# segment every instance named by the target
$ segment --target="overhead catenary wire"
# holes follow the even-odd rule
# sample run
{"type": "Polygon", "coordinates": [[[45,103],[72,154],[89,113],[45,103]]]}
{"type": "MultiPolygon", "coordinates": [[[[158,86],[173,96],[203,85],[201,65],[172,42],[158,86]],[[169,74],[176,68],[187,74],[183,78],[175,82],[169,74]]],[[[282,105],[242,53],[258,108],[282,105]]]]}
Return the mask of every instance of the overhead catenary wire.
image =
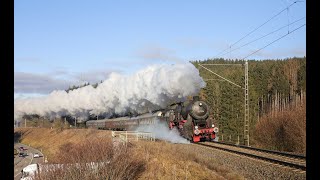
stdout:
{"type": "MultiPolygon", "coordinates": [[[[236,48],[231,50],[228,52],[221,55],[222,56],[223,56],[229,53],[239,49],[250,44],[259,40],[276,32],[282,30],[280,29],[286,28],[286,27],[295,23],[305,18],[304,16],[303,18],[301,18],[293,22],[288,25],[283,26],[276,30],[271,32],[256,39],[251,41],[236,48]]],[[[288,32],[289,34],[289,31],[288,32]]]]}
{"type": "Polygon", "coordinates": [[[288,34],[290,32],[289,27],[290,22],[289,15],[289,8],[287,8],[287,13],[288,27],[288,34]]]}
{"type": "MultiPolygon", "coordinates": [[[[243,58],[241,59],[244,60],[252,55],[265,48],[281,39],[295,31],[306,25],[307,24],[304,24],[302,25],[297,28],[275,40],[263,47],[257,50],[243,58]]],[[[244,88],[237,84],[236,84],[229,80],[221,76],[207,68],[202,65],[225,65],[226,64],[205,64],[201,65],[200,63],[199,66],[209,71],[217,76],[230,83],[237,86],[238,87],[239,87],[246,90],[247,92],[247,88],[246,87],[244,88]]],[[[210,80],[217,80],[215,79],[207,79],[210,80]]],[[[296,21],[298,21],[302,19],[304,18],[302,18],[298,20],[296,21]]],[[[281,27],[281,29],[285,27],[287,27],[285,26],[283,27],[281,27]]],[[[229,64],[232,65],[234,64],[229,64]]],[[[247,65],[247,62],[246,63],[247,65]]]]}
{"type": "Polygon", "coordinates": [[[286,34],[275,40],[263,47],[259,49],[248,55],[241,59],[243,59],[243,60],[254,54],[263,49],[267,47],[277,41],[281,39],[295,31],[306,25],[307,24],[304,24],[299,27],[295,29],[290,32],[289,32],[286,34]]]}
{"type": "MultiPolygon", "coordinates": [[[[200,64],[199,63],[200,66],[214,74],[230,83],[239,87],[245,90],[245,101],[244,99],[245,104],[245,108],[244,129],[244,140],[246,144],[247,142],[247,146],[250,146],[249,135],[250,135],[249,130],[249,124],[250,126],[249,119],[249,114],[250,116],[249,109],[249,98],[248,77],[248,61],[246,60],[245,59],[256,53],[261,50],[276,42],[295,31],[306,25],[306,23],[290,32],[289,30],[289,26],[290,24],[288,19],[288,24],[285,26],[264,36],[257,39],[246,44],[244,45],[247,45],[262,38],[267,36],[285,27],[288,27],[288,33],[275,40],[263,47],[257,50],[243,58],[241,59],[245,60],[245,85],[246,86],[242,87],[223,77],[219,75],[207,68],[200,64]]],[[[231,45],[220,53],[219,54],[219,55],[227,50],[229,50],[227,53],[230,55],[232,49],[230,48],[245,38],[264,25],[280,14],[284,11],[287,10],[287,16],[289,16],[289,7],[290,7],[294,4],[302,1],[295,1],[295,2],[288,6],[277,14],[261,25],[253,30],[243,37],[231,45]]]]}
{"type": "Polygon", "coordinates": [[[202,65],[204,65],[206,64],[201,65],[203,64],[200,64],[198,65],[205,69],[219,77],[228,82],[238,87],[243,89],[244,88],[239,85],[226,78],[225,78],[220,75],[205,67],[202,65]]]}
{"type": "Polygon", "coordinates": [[[265,22],[250,32],[244,36],[234,43],[230,45],[230,46],[219,53],[214,57],[216,57],[220,55],[220,54],[225,52],[226,50],[231,49],[229,48],[233,46],[251,34],[257,30],[261,27],[263,26],[279,15],[293,5],[298,2],[303,2],[301,1],[296,1],[294,2],[285,8],[275,15],[273,16],[265,22]]]}
{"type": "MultiPolygon", "coordinates": [[[[289,22],[290,24],[289,17],[289,8],[287,8],[287,20],[288,24],[287,22],[288,26],[287,28],[288,28],[287,31],[288,29],[288,33],[290,31],[289,28],[289,22]]],[[[285,4],[287,3],[285,2],[284,2],[285,4]]]]}

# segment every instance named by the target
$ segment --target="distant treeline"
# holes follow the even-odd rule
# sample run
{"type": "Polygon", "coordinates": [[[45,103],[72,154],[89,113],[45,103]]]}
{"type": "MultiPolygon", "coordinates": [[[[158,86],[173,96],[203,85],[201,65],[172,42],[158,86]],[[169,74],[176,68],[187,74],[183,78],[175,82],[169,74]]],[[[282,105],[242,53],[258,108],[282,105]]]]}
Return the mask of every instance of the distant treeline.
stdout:
{"type": "MultiPolygon", "coordinates": [[[[68,93],[71,89],[71,92],[73,90],[87,86],[89,86],[90,85],[89,81],[88,83],[84,83],[83,85],[79,85],[77,86],[75,85],[69,86],[70,87],[66,90],[64,90],[68,93]]],[[[92,87],[97,88],[97,86],[103,82],[101,79],[100,83],[98,82],[94,84],[91,85],[94,86],[92,87]]]]}
{"type": "MultiPolygon", "coordinates": [[[[249,74],[249,103],[250,135],[254,135],[255,127],[260,118],[266,115],[275,117],[278,113],[288,109],[290,107],[299,105],[305,97],[306,87],[306,57],[292,57],[294,58],[280,59],[256,60],[248,60],[249,74]]],[[[244,74],[244,60],[221,59],[211,59],[195,61],[191,62],[200,70],[200,76],[204,79],[207,84],[205,88],[200,93],[200,97],[208,102],[211,107],[211,113],[215,121],[220,126],[220,134],[225,134],[225,139],[231,137],[232,141],[236,141],[238,134],[242,140],[244,128],[243,124],[244,120],[244,89],[238,87],[226,81],[197,64],[241,64],[236,66],[224,65],[217,65],[213,66],[205,65],[203,66],[244,88],[245,77],[244,74]]]]}

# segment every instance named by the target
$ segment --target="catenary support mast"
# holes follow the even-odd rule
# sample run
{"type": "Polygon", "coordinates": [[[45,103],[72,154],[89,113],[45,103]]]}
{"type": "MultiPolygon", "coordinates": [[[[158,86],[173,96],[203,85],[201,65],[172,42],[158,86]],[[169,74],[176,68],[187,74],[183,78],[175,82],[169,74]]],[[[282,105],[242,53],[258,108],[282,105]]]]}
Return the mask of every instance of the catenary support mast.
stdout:
{"type": "Polygon", "coordinates": [[[249,123],[250,125],[249,120],[249,97],[248,80],[248,62],[246,59],[245,64],[245,89],[244,87],[245,95],[245,109],[244,126],[244,140],[246,145],[248,146],[250,145],[249,140],[249,123]]]}

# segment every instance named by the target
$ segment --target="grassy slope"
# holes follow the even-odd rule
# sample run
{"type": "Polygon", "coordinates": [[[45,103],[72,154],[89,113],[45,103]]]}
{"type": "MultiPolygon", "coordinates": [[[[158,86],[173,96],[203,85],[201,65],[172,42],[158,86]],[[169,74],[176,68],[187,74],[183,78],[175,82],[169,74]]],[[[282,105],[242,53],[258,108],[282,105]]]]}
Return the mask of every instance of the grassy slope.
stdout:
{"type": "MultiPolygon", "coordinates": [[[[139,142],[134,144],[134,150],[140,155],[138,156],[145,160],[146,164],[144,172],[139,177],[139,179],[215,179],[243,179],[243,177],[234,173],[229,170],[217,165],[214,165],[214,161],[210,161],[199,156],[194,151],[194,147],[191,145],[177,144],[173,144],[160,141],[161,142],[139,142]]],[[[86,129],[66,129],[60,132],[55,129],[39,128],[22,128],[14,130],[23,133],[21,143],[28,144],[35,148],[42,149],[44,153],[48,158],[49,163],[51,158],[55,158],[54,155],[58,152],[60,147],[68,143],[76,144],[88,139],[95,137],[105,138],[107,141],[111,141],[111,131],[102,131],[86,129]]]]}
{"type": "Polygon", "coordinates": [[[44,154],[48,157],[48,160],[53,157],[54,154],[59,150],[60,146],[69,143],[77,143],[82,141],[83,139],[95,137],[104,137],[110,139],[111,135],[111,131],[99,131],[87,129],[66,129],[60,132],[55,129],[41,128],[17,128],[15,131],[23,132],[22,133],[21,143],[29,145],[38,149],[42,149],[44,154]]]}

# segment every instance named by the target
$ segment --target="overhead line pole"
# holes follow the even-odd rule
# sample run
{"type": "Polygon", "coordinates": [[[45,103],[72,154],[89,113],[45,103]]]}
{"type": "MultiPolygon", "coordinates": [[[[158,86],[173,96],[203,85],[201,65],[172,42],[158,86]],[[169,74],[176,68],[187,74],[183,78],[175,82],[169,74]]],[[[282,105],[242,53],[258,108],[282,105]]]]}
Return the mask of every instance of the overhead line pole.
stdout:
{"type": "Polygon", "coordinates": [[[257,50],[243,58],[242,58],[243,60],[246,59],[245,62],[245,113],[244,130],[244,135],[245,135],[244,139],[248,147],[250,145],[249,136],[249,101],[248,84],[248,60],[245,58],[249,58],[248,57],[263,49],[277,41],[281,39],[304,26],[305,24],[304,24],[299,27],[293,30],[287,34],[286,34],[275,40],[263,47],[257,50]]]}
{"type": "Polygon", "coordinates": [[[244,140],[246,145],[249,146],[250,146],[249,135],[249,124],[250,126],[249,119],[249,96],[248,79],[248,60],[246,60],[245,63],[245,94],[245,109],[244,126],[244,140]]]}
{"type": "MultiPolygon", "coordinates": [[[[244,89],[244,104],[245,108],[244,119],[244,144],[248,146],[250,146],[249,135],[249,114],[249,97],[248,78],[248,60],[245,60],[245,65],[244,63],[245,71],[245,84],[244,88],[237,84],[227,79],[205,67],[203,65],[242,65],[243,67],[243,64],[204,64],[200,64],[198,65],[202,67],[205,69],[221,78],[226,81],[240,88],[244,89]]],[[[209,80],[218,80],[216,79],[206,79],[209,80]]]]}

